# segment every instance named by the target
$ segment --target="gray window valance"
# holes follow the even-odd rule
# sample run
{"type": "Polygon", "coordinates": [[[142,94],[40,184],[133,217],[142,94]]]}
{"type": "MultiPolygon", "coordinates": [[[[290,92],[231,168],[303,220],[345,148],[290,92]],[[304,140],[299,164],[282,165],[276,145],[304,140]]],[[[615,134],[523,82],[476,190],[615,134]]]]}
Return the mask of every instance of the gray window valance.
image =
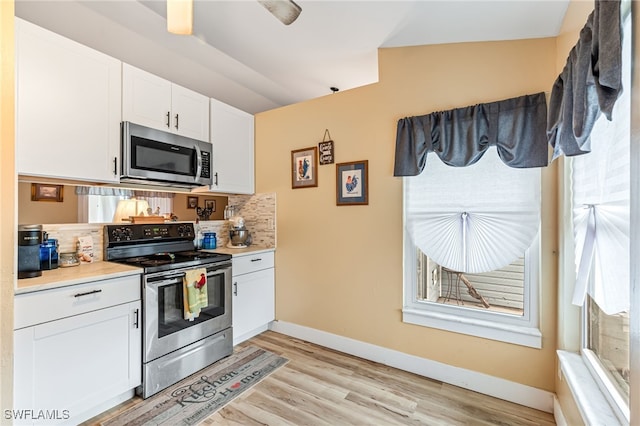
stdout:
{"type": "Polygon", "coordinates": [[[569,156],[580,155],[591,151],[589,137],[598,117],[603,113],[610,121],[613,107],[622,90],[621,75],[621,45],[620,0],[596,0],[594,9],[580,33],[579,40],[570,52],[566,65],[554,84],[550,95],[548,122],[548,134],[549,144],[554,148],[553,159],[563,154],[569,156]]]}
{"type": "Polygon", "coordinates": [[[548,150],[546,128],[547,109],[544,92],[499,101],[432,113],[427,115],[403,118],[398,121],[397,131],[394,176],[415,176],[421,173],[425,166],[427,154],[432,151],[446,164],[458,167],[471,165],[480,159],[489,146],[495,145],[502,161],[510,167],[519,168],[544,167],[548,162],[548,150]]]}

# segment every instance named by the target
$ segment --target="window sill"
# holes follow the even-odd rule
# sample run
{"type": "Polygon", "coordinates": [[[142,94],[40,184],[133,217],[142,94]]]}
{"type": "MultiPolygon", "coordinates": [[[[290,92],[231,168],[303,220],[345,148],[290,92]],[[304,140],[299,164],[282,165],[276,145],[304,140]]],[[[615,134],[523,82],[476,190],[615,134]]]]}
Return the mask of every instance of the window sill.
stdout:
{"type": "Polygon", "coordinates": [[[403,322],[413,324],[445,330],[468,335],[540,349],[542,346],[542,335],[539,329],[535,328],[501,323],[497,322],[465,317],[437,312],[433,312],[408,308],[403,308],[403,322]]]}
{"type": "Polygon", "coordinates": [[[566,351],[558,350],[557,353],[562,374],[567,383],[576,404],[585,424],[609,425],[628,424],[627,422],[621,422],[615,413],[613,409],[595,381],[584,362],[582,356],[578,354],[566,351]]]}

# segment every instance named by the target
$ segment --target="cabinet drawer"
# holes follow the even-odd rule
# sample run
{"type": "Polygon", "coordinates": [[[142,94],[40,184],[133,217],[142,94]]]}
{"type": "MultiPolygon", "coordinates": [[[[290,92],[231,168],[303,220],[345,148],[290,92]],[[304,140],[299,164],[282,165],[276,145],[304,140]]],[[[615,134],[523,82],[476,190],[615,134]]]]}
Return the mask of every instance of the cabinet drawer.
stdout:
{"type": "Polygon", "coordinates": [[[232,260],[232,265],[233,267],[232,272],[234,276],[253,272],[274,267],[274,251],[269,251],[243,256],[234,256],[232,260]]]}
{"type": "Polygon", "coordinates": [[[87,283],[19,295],[15,296],[14,309],[14,330],[42,323],[134,301],[140,299],[141,293],[141,280],[140,275],[132,275],[113,279],[94,281],[87,283]]]}

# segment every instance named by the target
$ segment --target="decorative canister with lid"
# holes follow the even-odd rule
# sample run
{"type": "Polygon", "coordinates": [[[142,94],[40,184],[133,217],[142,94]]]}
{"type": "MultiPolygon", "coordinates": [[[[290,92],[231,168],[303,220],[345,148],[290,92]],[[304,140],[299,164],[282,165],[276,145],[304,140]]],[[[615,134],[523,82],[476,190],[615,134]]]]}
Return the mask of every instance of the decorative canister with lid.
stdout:
{"type": "Polygon", "coordinates": [[[40,248],[40,265],[42,270],[49,270],[58,268],[58,243],[56,239],[46,239],[41,243],[40,248]]]}
{"type": "Polygon", "coordinates": [[[216,234],[217,233],[211,232],[205,232],[202,244],[202,248],[205,249],[214,249],[217,247],[216,234]]]}

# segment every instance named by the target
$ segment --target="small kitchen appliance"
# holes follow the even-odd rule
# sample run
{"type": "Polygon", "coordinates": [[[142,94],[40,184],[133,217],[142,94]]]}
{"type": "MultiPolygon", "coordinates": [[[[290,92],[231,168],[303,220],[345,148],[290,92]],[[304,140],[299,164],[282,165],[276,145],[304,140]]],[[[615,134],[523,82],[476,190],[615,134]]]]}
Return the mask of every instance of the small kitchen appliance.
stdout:
{"type": "Polygon", "coordinates": [[[240,216],[234,216],[229,219],[230,224],[229,235],[229,241],[228,248],[246,248],[251,242],[251,237],[250,233],[246,228],[244,219],[240,216]]]}
{"type": "Polygon", "coordinates": [[[105,239],[105,260],[112,261],[142,268],[142,306],[143,346],[142,385],[135,390],[142,398],[147,398],[233,352],[232,324],[232,302],[231,255],[194,250],[195,229],[193,223],[154,224],[106,225],[104,231],[105,239]],[[197,317],[189,319],[185,312],[185,302],[192,296],[184,282],[186,276],[206,274],[201,288],[205,289],[207,301],[197,317]]]}
{"type": "Polygon", "coordinates": [[[18,225],[18,279],[37,277],[42,275],[40,259],[40,247],[43,235],[42,229],[42,225],[18,225]]]}

